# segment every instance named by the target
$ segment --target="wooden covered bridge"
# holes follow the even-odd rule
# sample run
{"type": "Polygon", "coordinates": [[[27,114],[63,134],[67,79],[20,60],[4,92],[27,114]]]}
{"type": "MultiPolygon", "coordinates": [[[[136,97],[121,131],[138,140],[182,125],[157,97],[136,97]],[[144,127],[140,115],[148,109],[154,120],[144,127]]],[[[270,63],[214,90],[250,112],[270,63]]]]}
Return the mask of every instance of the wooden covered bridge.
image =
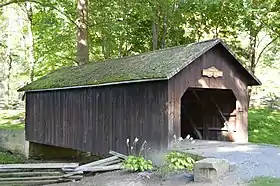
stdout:
{"type": "Polygon", "coordinates": [[[26,140],[35,143],[67,148],[107,155],[110,149],[123,153],[127,153],[126,144],[126,138],[133,140],[136,136],[142,141],[146,140],[153,148],[162,149],[168,148],[172,141],[174,135],[184,137],[188,134],[200,139],[219,140],[222,133],[229,140],[244,142],[248,141],[248,107],[247,86],[260,85],[260,81],[243,67],[226,45],[219,39],[214,39],[183,46],[174,47],[129,57],[92,63],[80,66],[63,68],[53,72],[20,89],[26,93],[26,140]]]}

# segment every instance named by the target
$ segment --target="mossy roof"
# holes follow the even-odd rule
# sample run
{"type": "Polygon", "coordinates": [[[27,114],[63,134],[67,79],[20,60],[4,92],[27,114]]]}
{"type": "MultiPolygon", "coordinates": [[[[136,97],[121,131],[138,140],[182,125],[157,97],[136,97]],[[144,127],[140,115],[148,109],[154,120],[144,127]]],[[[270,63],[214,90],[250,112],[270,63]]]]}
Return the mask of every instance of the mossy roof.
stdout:
{"type": "Polygon", "coordinates": [[[102,85],[107,83],[126,82],[141,80],[169,79],[197,58],[206,52],[218,43],[222,41],[218,39],[214,39],[182,46],[175,47],[154,51],[133,56],[99,62],[93,62],[85,65],[61,68],[27,85],[18,91],[27,91],[49,89],[65,88],[96,85],[102,85]]]}

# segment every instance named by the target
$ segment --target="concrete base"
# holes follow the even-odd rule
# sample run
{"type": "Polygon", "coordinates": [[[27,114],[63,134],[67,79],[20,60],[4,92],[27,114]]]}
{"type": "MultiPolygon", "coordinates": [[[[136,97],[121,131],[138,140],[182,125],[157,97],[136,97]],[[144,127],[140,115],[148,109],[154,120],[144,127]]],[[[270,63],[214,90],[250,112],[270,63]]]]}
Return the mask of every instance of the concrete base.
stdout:
{"type": "Polygon", "coordinates": [[[194,167],[194,181],[197,182],[213,182],[215,181],[225,173],[230,171],[230,166],[227,160],[215,158],[205,158],[205,159],[195,162],[194,167]]]}
{"type": "Polygon", "coordinates": [[[24,130],[20,129],[3,129],[1,130],[0,131],[0,148],[6,150],[13,152],[11,153],[21,154],[28,158],[29,155],[29,142],[27,141],[25,141],[25,134],[24,130]]]}

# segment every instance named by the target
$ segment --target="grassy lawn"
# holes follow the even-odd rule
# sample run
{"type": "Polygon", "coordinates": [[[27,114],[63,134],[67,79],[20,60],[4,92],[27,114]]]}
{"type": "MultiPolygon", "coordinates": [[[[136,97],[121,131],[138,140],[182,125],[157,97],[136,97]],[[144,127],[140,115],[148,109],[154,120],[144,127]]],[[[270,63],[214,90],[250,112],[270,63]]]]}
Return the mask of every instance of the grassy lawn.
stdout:
{"type": "Polygon", "coordinates": [[[0,110],[0,129],[20,129],[24,128],[24,112],[21,110],[0,110]]]}
{"type": "Polygon", "coordinates": [[[280,111],[274,111],[267,109],[251,109],[249,112],[249,140],[250,142],[259,143],[264,143],[280,145],[280,137],[279,133],[280,129],[280,111]]]}
{"type": "Polygon", "coordinates": [[[26,158],[23,157],[23,156],[15,154],[12,154],[8,152],[6,152],[3,150],[4,151],[0,151],[0,164],[7,164],[22,163],[26,162],[26,158]]]}
{"type": "Polygon", "coordinates": [[[280,178],[263,177],[256,177],[256,179],[255,177],[253,181],[252,179],[252,182],[248,185],[251,186],[279,186],[280,184],[280,178]]]}

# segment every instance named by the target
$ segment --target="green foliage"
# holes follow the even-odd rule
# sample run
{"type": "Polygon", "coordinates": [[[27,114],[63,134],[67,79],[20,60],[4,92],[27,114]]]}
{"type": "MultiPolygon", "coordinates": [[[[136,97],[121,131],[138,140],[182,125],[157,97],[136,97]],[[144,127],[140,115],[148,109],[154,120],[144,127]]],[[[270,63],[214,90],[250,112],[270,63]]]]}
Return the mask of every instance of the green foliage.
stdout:
{"type": "Polygon", "coordinates": [[[146,146],[147,142],[145,141],[143,142],[139,150],[139,153],[137,150],[137,144],[139,143],[139,139],[136,137],[132,143],[131,145],[129,138],[128,140],[127,138],[126,144],[128,149],[129,155],[127,159],[122,163],[123,168],[124,168],[127,170],[134,172],[141,172],[153,169],[153,165],[151,160],[147,160],[145,157],[145,155],[149,149],[146,149],[147,145],[146,146]]]}
{"type": "Polygon", "coordinates": [[[181,170],[188,169],[186,170],[191,171],[193,169],[194,163],[195,162],[193,158],[192,158],[186,154],[182,152],[173,151],[173,152],[168,153],[165,158],[165,164],[169,169],[170,170],[176,171],[181,170]]]}
{"type": "Polygon", "coordinates": [[[275,144],[280,145],[280,137],[279,133],[280,129],[280,111],[274,111],[269,109],[263,108],[261,109],[250,109],[249,112],[248,124],[249,134],[249,141],[251,142],[258,143],[262,143],[275,144]]]}
{"type": "Polygon", "coordinates": [[[137,172],[141,172],[151,170],[153,169],[153,165],[151,160],[147,160],[142,156],[128,156],[128,158],[122,164],[125,169],[130,171],[137,172]]]}
{"type": "Polygon", "coordinates": [[[0,164],[10,164],[23,163],[27,160],[26,159],[19,155],[15,155],[8,152],[2,151],[0,151],[0,164]]]}
{"type": "Polygon", "coordinates": [[[257,177],[253,179],[249,184],[249,186],[276,186],[280,185],[280,180],[279,178],[265,177],[257,177]]]}
{"type": "MultiPolygon", "coordinates": [[[[90,61],[98,61],[148,52],[153,49],[153,31],[156,31],[156,37],[157,49],[182,45],[211,38],[219,37],[225,41],[247,67],[255,73],[257,68],[265,66],[270,68],[279,63],[279,59],[280,7],[279,1],[275,0],[244,1],[240,0],[216,0],[212,1],[206,0],[151,0],[131,1],[91,0],[89,8],[89,19],[88,24],[90,61]],[[156,30],[151,26],[154,22],[156,30]]],[[[61,67],[75,66],[77,64],[76,57],[76,34],[77,30],[76,23],[77,18],[76,1],[70,0],[43,0],[30,2],[32,9],[31,21],[27,16],[28,12],[24,3],[16,3],[17,1],[7,6],[2,7],[8,0],[1,1],[0,6],[0,65],[2,69],[0,76],[0,98],[5,98],[5,104],[12,99],[19,99],[16,90],[31,80],[32,71],[37,79],[61,67]],[[10,69],[8,62],[11,55],[13,62],[10,69]]],[[[131,79],[130,73],[122,73],[121,77],[113,77],[114,80],[131,79]]],[[[97,69],[93,74],[102,74],[103,70],[97,69]]],[[[271,78],[275,85],[279,87],[275,78],[271,78]]],[[[110,76],[108,81],[113,80],[110,76]]],[[[272,75],[265,71],[264,73],[272,75]]],[[[50,85],[49,81],[46,86],[50,85]]]]}

